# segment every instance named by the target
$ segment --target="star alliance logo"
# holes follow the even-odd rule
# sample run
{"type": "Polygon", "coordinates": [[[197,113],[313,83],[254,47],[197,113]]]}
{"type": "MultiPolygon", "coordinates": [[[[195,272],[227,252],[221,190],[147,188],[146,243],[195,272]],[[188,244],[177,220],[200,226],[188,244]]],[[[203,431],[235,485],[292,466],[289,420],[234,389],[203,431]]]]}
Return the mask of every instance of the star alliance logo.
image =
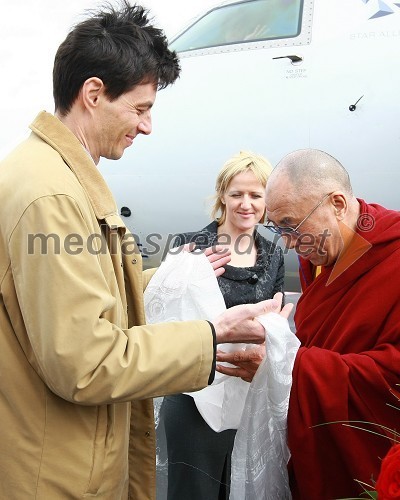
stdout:
{"type": "Polygon", "coordinates": [[[400,6],[400,2],[397,2],[385,0],[360,0],[365,4],[366,4],[370,12],[369,19],[373,19],[393,14],[399,11],[400,6]]]}

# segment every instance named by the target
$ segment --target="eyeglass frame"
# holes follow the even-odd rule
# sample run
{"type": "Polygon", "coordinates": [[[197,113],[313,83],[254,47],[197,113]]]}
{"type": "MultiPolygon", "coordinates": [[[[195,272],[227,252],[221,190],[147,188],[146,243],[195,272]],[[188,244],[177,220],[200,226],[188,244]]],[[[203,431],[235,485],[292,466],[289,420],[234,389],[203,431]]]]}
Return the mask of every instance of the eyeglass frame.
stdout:
{"type": "Polygon", "coordinates": [[[268,229],[272,232],[281,236],[291,236],[300,237],[301,233],[298,230],[301,225],[319,208],[326,199],[334,193],[334,191],[325,195],[303,220],[294,228],[287,226],[287,227],[275,225],[272,221],[268,220],[267,224],[263,224],[264,227],[268,229]]]}

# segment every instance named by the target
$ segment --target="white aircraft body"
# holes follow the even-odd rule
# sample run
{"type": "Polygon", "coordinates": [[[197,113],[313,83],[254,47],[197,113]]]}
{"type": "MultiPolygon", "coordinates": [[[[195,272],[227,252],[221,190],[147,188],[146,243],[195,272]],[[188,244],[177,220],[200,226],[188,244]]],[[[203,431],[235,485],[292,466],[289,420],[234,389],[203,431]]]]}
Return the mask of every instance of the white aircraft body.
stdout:
{"type": "MultiPolygon", "coordinates": [[[[103,161],[100,166],[115,195],[120,208],[127,207],[133,214],[124,220],[140,242],[146,267],[158,265],[163,255],[163,248],[177,233],[199,230],[209,222],[210,198],[213,194],[216,175],[225,161],[240,150],[248,150],[264,155],[275,165],[287,152],[310,147],[323,150],[338,158],[349,172],[356,196],[398,210],[400,174],[400,1],[379,0],[247,0],[226,2],[203,13],[182,30],[170,44],[179,53],[182,69],[181,77],[172,87],[159,92],[153,111],[153,133],[148,137],[139,137],[118,163],[103,161]]],[[[287,277],[286,290],[298,290],[297,258],[291,250],[286,257],[287,277]]],[[[268,238],[274,239],[274,234],[262,230],[268,238]]]]}

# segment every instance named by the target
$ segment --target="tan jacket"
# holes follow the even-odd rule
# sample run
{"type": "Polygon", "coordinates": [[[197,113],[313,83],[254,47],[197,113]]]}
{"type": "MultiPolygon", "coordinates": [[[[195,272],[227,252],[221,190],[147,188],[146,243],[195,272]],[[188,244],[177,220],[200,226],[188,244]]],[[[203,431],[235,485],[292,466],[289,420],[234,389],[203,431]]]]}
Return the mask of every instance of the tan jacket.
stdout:
{"type": "Polygon", "coordinates": [[[213,358],[212,330],[206,321],[198,321],[144,326],[142,258],[117,213],[115,202],[100,173],[75,136],[55,116],[42,112],[30,127],[34,133],[0,164],[0,491],[0,498],[8,500],[98,498],[114,500],[129,498],[138,500],[155,498],[155,439],[152,401],[147,399],[158,395],[197,390],[207,385],[213,358]]]}

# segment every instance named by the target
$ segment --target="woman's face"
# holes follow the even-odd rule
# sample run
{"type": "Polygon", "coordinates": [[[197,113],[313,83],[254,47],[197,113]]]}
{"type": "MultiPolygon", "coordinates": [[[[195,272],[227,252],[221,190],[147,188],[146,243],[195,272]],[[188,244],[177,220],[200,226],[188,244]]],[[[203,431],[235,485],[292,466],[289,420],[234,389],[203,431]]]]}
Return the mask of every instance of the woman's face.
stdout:
{"type": "Polygon", "coordinates": [[[226,191],[222,197],[222,201],[226,208],[226,219],[224,224],[228,230],[230,228],[242,231],[247,231],[253,229],[256,224],[262,219],[265,211],[265,188],[251,171],[249,170],[238,174],[231,180],[226,191]]]}

